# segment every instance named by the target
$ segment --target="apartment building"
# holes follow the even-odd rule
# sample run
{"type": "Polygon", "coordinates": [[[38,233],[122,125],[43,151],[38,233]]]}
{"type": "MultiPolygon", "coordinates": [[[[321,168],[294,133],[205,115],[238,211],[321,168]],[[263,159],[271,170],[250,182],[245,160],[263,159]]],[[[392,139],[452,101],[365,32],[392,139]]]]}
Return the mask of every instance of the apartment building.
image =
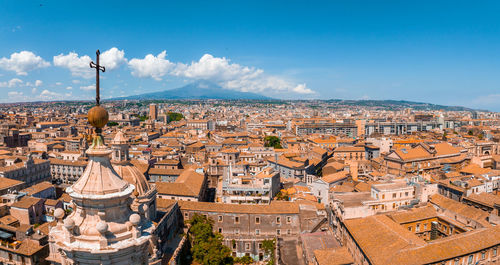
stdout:
{"type": "Polygon", "coordinates": [[[274,197],[278,193],[280,186],[280,177],[279,173],[269,166],[262,171],[254,175],[233,175],[232,171],[228,170],[226,174],[223,175],[223,179],[218,198],[218,201],[223,203],[252,204],[269,204],[274,197]]]}
{"type": "Polygon", "coordinates": [[[59,183],[72,184],[78,180],[81,176],[85,170],[88,162],[81,160],[73,160],[75,161],[54,158],[50,158],[50,172],[52,177],[52,181],[59,183]]]}

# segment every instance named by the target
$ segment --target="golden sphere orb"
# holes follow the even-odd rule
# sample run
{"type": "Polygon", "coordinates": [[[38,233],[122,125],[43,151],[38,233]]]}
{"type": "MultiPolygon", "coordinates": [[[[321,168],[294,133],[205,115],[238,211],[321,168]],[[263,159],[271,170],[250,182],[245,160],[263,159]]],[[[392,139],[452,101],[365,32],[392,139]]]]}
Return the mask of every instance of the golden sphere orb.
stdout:
{"type": "Polygon", "coordinates": [[[103,128],[107,123],[109,119],[109,115],[107,111],[103,107],[99,106],[95,106],[89,110],[88,115],[88,120],[91,125],[97,128],[103,128]]]}

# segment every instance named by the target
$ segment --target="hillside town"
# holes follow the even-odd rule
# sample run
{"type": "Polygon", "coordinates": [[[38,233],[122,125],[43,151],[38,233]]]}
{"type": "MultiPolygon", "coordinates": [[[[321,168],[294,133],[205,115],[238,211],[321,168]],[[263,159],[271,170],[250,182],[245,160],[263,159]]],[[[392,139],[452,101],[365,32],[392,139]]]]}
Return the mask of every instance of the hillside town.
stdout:
{"type": "Polygon", "coordinates": [[[197,256],[192,253],[195,223],[205,220],[235,263],[306,265],[351,264],[494,264],[500,263],[500,113],[484,111],[462,111],[343,105],[339,102],[319,101],[277,101],[172,100],[168,101],[106,101],[97,106],[88,102],[56,102],[5,104],[0,106],[0,264],[190,264],[197,256]]]}

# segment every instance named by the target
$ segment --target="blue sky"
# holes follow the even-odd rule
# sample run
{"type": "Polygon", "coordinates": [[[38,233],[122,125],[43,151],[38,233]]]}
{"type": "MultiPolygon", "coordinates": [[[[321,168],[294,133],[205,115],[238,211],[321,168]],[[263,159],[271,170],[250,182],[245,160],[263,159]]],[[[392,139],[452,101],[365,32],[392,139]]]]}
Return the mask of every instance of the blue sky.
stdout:
{"type": "Polygon", "coordinates": [[[106,55],[107,70],[101,82],[103,98],[176,88],[199,79],[208,79],[230,89],[256,92],[279,98],[401,99],[451,105],[458,105],[500,111],[500,1],[240,1],[37,1],[7,0],[0,3],[0,102],[63,99],[92,99],[94,91],[89,90],[94,83],[93,73],[86,69],[90,57],[94,59],[97,47],[106,55]]]}

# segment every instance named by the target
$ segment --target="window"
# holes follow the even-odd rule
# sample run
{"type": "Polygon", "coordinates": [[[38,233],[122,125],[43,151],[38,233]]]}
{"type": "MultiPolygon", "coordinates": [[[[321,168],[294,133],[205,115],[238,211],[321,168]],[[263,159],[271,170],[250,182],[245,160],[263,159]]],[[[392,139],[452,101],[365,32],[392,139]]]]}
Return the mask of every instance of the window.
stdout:
{"type": "Polygon", "coordinates": [[[407,230],[412,231],[412,227],[411,226],[407,228],[409,229],[407,230]]]}
{"type": "Polygon", "coordinates": [[[277,228],[276,233],[279,237],[281,235],[281,231],[282,230],[278,229],[277,228]]]}
{"type": "Polygon", "coordinates": [[[290,224],[291,222],[291,216],[287,216],[287,224],[290,224]]]}
{"type": "Polygon", "coordinates": [[[235,228],[234,231],[235,234],[238,235],[239,235],[240,231],[239,228],[235,228]]]}
{"type": "Polygon", "coordinates": [[[416,232],[419,232],[420,230],[420,224],[417,224],[416,227],[416,232]]]}
{"type": "Polygon", "coordinates": [[[234,241],[232,245],[232,248],[235,249],[236,249],[237,245],[236,246],[236,241],[234,241]]]}
{"type": "Polygon", "coordinates": [[[262,249],[262,243],[258,243],[258,248],[261,249],[262,249]]]}
{"type": "Polygon", "coordinates": [[[222,228],[218,228],[218,232],[221,233],[222,233],[223,229],[222,231],[222,228]]]}
{"type": "Polygon", "coordinates": [[[427,230],[427,224],[424,224],[424,230],[427,230]]]}
{"type": "Polygon", "coordinates": [[[250,250],[250,243],[245,243],[245,250],[250,250]]]}
{"type": "Polygon", "coordinates": [[[255,217],[255,222],[256,224],[260,224],[260,217],[255,217]]]}
{"type": "Polygon", "coordinates": [[[396,198],[396,195],[398,194],[394,193],[392,194],[392,198],[396,198]]]}
{"type": "Polygon", "coordinates": [[[484,261],[485,257],[485,253],[484,250],[481,254],[481,259],[483,259],[484,261]]]}
{"type": "Polygon", "coordinates": [[[240,221],[238,216],[236,216],[234,220],[235,224],[238,224],[239,222],[240,221]]]}
{"type": "Polygon", "coordinates": [[[468,259],[468,264],[472,264],[473,260],[473,255],[470,255],[468,259]]]}
{"type": "Polygon", "coordinates": [[[493,256],[496,256],[497,254],[497,250],[495,247],[493,250],[493,256]]]}
{"type": "Polygon", "coordinates": [[[407,192],[405,192],[405,196],[408,197],[409,193],[407,192]]]}
{"type": "Polygon", "coordinates": [[[291,230],[289,229],[287,229],[287,235],[291,235],[291,230]]]}
{"type": "Polygon", "coordinates": [[[189,218],[189,216],[188,212],[185,212],[184,214],[184,218],[187,219],[189,218]]]}
{"type": "Polygon", "coordinates": [[[382,199],[385,199],[385,194],[382,194],[382,199]]]}
{"type": "Polygon", "coordinates": [[[260,229],[256,229],[255,232],[256,235],[260,235],[260,229]]]}
{"type": "Polygon", "coordinates": [[[223,221],[223,217],[224,216],[220,215],[218,217],[218,222],[222,222],[223,221]]]}
{"type": "Polygon", "coordinates": [[[279,224],[281,223],[281,217],[276,217],[276,223],[279,224]]]}

